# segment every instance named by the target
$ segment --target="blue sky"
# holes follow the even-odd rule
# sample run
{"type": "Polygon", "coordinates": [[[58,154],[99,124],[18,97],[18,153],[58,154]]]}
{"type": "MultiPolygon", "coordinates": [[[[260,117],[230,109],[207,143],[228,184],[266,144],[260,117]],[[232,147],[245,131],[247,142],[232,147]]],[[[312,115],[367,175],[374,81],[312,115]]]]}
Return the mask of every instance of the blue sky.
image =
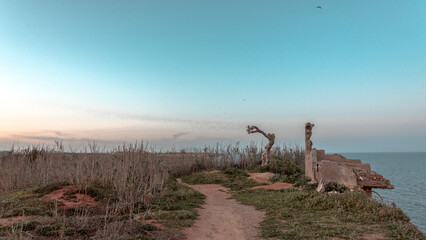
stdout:
{"type": "Polygon", "coordinates": [[[0,149],[8,149],[15,142],[22,144],[51,142],[55,139],[62,139],[74,145],[93,140],[103,143],[114,144],[144,139],[160,147],[201,146],[218,142],[235,142],[262,141],[262,136],[248,136],[245,131],[245,125],[255,124],[269,132],[275,132],[280,143],[303,144],[303,126],[308,120],[316,123],[313,139],[316,146],[334,152],[383,151],[426,151],[426,1],[413,1],[299,1],[58,1],[3,1],[0,6],[0,149]]]}

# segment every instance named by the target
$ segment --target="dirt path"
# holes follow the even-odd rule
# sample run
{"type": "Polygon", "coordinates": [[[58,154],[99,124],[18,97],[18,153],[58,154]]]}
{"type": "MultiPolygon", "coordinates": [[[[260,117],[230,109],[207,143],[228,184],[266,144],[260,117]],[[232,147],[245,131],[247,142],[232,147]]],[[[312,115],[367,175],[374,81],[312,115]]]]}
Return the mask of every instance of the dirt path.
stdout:
{"type": "Polygon", "coordinates": [[[203,184],[201,185],[187,185],[207,196],[206,197],[206,202],[198,212],[199,216],[192,227],[185,229],[184,232],[187,236],[189,240],[209,240],[213,239],[230,240],[247,240],[258,239],[258,229],[259,223],[263,220],[265,213],[254,209],[254,207],[242,205],[233,199],[228,199],[230,196],[228,189],[220,185],[212,184],[203,184]]]}

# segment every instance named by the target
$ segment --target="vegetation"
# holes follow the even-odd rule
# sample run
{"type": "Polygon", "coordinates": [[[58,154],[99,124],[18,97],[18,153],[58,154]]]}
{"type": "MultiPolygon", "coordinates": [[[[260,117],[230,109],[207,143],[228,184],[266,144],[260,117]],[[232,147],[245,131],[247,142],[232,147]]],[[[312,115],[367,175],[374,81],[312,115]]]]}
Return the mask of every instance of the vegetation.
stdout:
{"type": "Polygon", "coordinates": [[[205,196],[198,192],[190,188],[178,183],[175,179],[169,179],[166,185],[165,190],[161,196],[152,201],[149,212],[150,214],[145,217],[152,219],[160,220],[161,223],[168,227],[175,228],[190,227],[197,215],[196,207],[198,209],[204,202],[205,196]]]}
{"type": "Polygon", "coordinates": [[[329,239],[335,237],[346,239],[361,239],[368,236],[369,233],[382,233],[384,237],[391,239],[425,239],[423,235],[416,231],[415,227],[410,224],[408,219],[401,210],[394,205],[389,206],[372,199],[368,199],[363,192],[347,192],[343,194],[320,194],[315,191],[301,191],[294,189],[285,189],[279,191],[258,189],[256,190],[247,190],[234,193],[233,197],[244,204],[255,206],[257,209],[266,211],[267,216],[261,224],[261,236],[267,238],[292,239],[329,239]]]}
{"type": "Polygon", "coordinates": [[[341,184],[339,184],[334,182],[330,182],[325,185],[325,192],[337,192],[342,193],[349,190],[347,187],[341,184]]]}
{"type": "Polygon", "coordinates": [[[341,194],[320,194],[312,190],[317,186],[306,183],[310,180],[303,175],[303,152],[300,148],[290,149],[286,147],[271,149],[272,161],[266,166],[259,166],[262,153],[254,144],[242,148],[238,145],[218,146],[190,152],[182,151],[159,153],[143,144],[119,147],[113,151],[102,154],[96,144],[91,144],[86,153],[65,153],[61,144],[54,148],[34,147],[2,153],[0,159],[0,220],[18,218],[23,220],[0,228],[0,239],[120,239],[124,240],[143,239],[184,239],[181,229],[191,226],[197,216],[197,210],[203,203],[205,197],[200,193],[176,181],[175,177],[181,177],[184,182],[191,184],[220,184],[233,190],[233,197],[244,204],[252,205],[267,212],[267,216],[261,225],[261,236],[268,238],[295,239],[322,239],[334,237],[347,238],[360,238],[365,233],[382,233],[389,238],[403,239],[422,238],[399,208],[368,199],[361,193],[346,192],[343,186],[330,183],[325,187],[329,191],[345,192],[341,194]],[[260,184],[248,178],[248,172],[260,172],[270,171],[276,174],[269,181],[280,181],[292,183],[296,186],[303,186],[303,190],[249,190],[260,184]],[[45,198],[54,192],[71,186],[74,190],[65,193],[61,198],[70,202],[76,201],[78,194],[93,197],[96,204],[88,205],[65,206],[61,201],[45,198]]]}
{"type": "Polygon", "coordinates": [[[53,187],[36,188],[0,194],[0,206],[2,218],[7,218],[20,216],[24,217],[22,222],[0,228],[0,237],[37,236],[37,239],[63,238],[68,239],[117,239],[151,239],[184,238],[179,230],[185,227],[191,226],[197,215],[195,208],[199,208],[204,201],[204,196],[194,190],[179,183],[170,177],[165,183],[162,192],[151,201],[149,205],[141,203],[135,205],[130,215],[129,209],[120,205],[119,201],[114,202],[105,197],[111,194],[110,190],[97,188],[97,191],[88,191],[89,194],[94,193],[100,201],[98,205],[93,207],[87,206],[63,208],[59,202],[46,201],[41,193],[47,194],[52,193],[45,189],[53,191],[57,189],[53,187]],[[161,229],[152,223],[161,224],[161,229]]]}
{"type": "MultiPolygon", "coordinates": [[[[84,153],[66,152],[59,142],[57,147],[37,146],[5,152],[0,155],[0,214],[0,220],[21,217],[22,222],[6,226],[0,226],[0,237],[17,238],[33,236],[39,239],[64,238],[79,239],[154,239],[181,238],[182,234],[179,230],[192,224],[197,215],[196,209],[203,202],[204,196],[197,192],[176,182],[173,177],[206,169],[224,169],[232,167],[246,167],[255,165],[261,154],[255,144],[243,148],[238,145],[218,146],[190,152],[180,151],[159,153],[143,144],[121,146],[110,152],[102,153],[96,144],[90,144],[84,153]],[[93,206],[64,206],[61,201],[45,199],[48,194],[70,186],[76,190],[63,194],[62,199],[72,202],[77,200],[76,194],[85,194],[93,197],[97,204],[93,206]]],[[[227,174],[226,176],[236,176],[239,174],[227,174]]]]}
{"type": "Polygon", "coordinates": [[[304,171],[298,166],[294,163],[289,160],[285,159],[282,159],[278,157],[274,157],[274,159],[266,168],[266,170],[275,173],[275,175],[269,180],[272,182],[283,182],[292,183],[296,185],[294,186],[303,186],[307,184],[307,183],[311,180],[304,175],[304,171]]]}
{"type": "Polygon", "coordinates": [[[253,187],[255,186],[264,185],[259,183],[258,183],[251,179],[247,179],[249,175],[244,171],[236,168],[229,168],[221,172],[204,172],[194,173],[190,175],[182,177],[182,181],[189,184],[220,184],[230,189],[235,191],[253,187]]]}
{"type": "Polygon", "coordinates": [[[305,177],[301,168],[292,162],[275,156],[269,165],[261,167],[257,166],[252,167],[248,170],[262,172],[269,171],[276,174],[269,180],[273,182],[280,181],[294,183],[295,187],[302,186],[304,190],[298,190],[294,188],[278,190],[268,190],[262,189],[250,190],[249,186],[241,185],[240,181],[248,176],[246,172],[239,169],[227,169],[222,172],[201,172],[182,177],[183,181],[192,184],[220,184],[227,187],[232,186],[240,186],[232,189],[234,198],[244,204],[254,206],[259,210],[266,210],[267,216],[261,224],[261,236],[265,238],[292,239],[330,239],[335,237],[345,239],[363,239],[372,236],[378,236],[390,239],[426,239],[411,223],[408,217],[398,208],[394,205],[388,205],[369,198],[361,191],[351,192],[343,185],[331,182],[326,185],[326,192],[335,192],[343,194],[321,194],[315,191],[316,185],[308,184],[309,179],[305,177]]]}

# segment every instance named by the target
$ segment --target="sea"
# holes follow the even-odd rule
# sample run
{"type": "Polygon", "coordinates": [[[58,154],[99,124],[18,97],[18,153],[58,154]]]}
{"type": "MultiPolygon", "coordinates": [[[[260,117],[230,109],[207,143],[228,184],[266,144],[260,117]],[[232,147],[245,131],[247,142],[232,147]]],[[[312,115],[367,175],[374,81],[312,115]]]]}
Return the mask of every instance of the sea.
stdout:
{"type": "MultiPolygon", "coordinates": [[[[393,190],[373,189],[373,190],[379,193],[386,203],[395,203],[397,207],[401,208],[406,215],[410,218],[412,223],[418,227],[423,233],[426,233],[426,152],[406,152],[384,153],[340,153],[345,157],[351,159],[360,159],[364,163],[370,163],[372,170],[382,175],[386,178],[390,180],[391,184],[395,186],[393,190]]],[[[373,193],[373,197],[374,197],[380,200],[377,195],[373,193]]]]}

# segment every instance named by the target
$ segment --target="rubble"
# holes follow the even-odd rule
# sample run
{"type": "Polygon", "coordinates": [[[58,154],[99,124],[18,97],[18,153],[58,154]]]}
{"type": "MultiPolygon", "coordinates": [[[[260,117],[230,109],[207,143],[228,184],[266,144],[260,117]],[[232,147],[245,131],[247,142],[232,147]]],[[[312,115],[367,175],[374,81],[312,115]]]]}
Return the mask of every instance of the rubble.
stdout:
{"type": "Polygon", "coordinates": [[[370,164],[363,164],[360,159],[347,159],[343,156],[339,154],[326,154],[324,150],[312,148],[313,145],[310,139],[312,135],[312,129],[315,125],[308,122],[305,126],[305,175],[311,179],[313,183],[319,183],[317,191],[323,191],[323,187],[319,187],[324,185],[328,182],[335,182],[344,185],[352,190],[364,190],[371,197],[372,188],[391,189],[395,187],[389,183],[391,182],[381,175],[376,172],[371,170],[370,164]]]}

